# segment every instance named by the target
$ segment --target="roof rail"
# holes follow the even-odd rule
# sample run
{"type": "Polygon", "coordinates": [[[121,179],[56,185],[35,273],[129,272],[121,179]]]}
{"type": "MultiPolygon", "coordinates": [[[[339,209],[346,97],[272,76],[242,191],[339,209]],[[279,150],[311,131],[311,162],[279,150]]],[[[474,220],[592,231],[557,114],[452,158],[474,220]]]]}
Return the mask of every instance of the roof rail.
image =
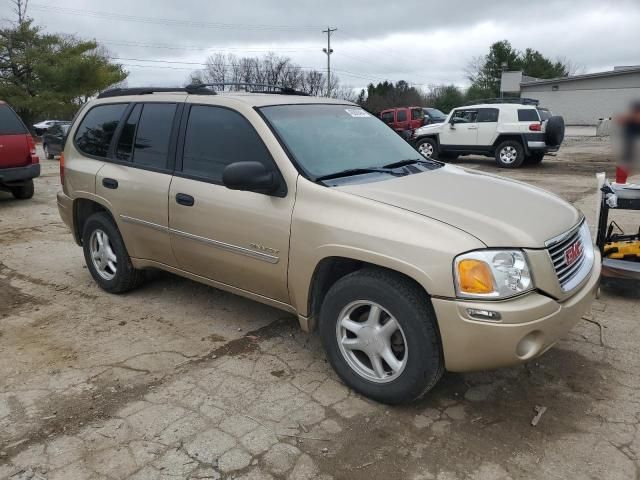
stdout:
{"type": "MultiPolygon", "coordinates": [[[[187,87],[138,87],[136,88],[115,88],[104,91],[99,94],[97,98],[105,98],[130,95],[147,95],[149,94],[167,92],[165,93],[177,92],[194,93],[194,89],[187,87]]],[[[204,94],[209,94],[216,95],[213,90],[202,89],[197,93],[204,94]]]]}
{"type": "Polygon", "coordinates": [[[245,92],[254,93],[263,93],[289,95],[309,96],[309,94],[292,88],[277,85],[236,82],[216,82],[212,83],[197,83],[191,84],[185,87],[191,93],[216,92],[206,87],[220,87],[223,92],[226,86],[239,87],[243,87],[245,92]]]}
{"type": "Polygon", "coordinates": [[[532,105],[539,106],[539,100],[530,98],[489,98],[485,99],[478,99],[467,103],[463,106],[467,106],[481,104],[497,104],[506,103],[513,104],[532,105]]]}

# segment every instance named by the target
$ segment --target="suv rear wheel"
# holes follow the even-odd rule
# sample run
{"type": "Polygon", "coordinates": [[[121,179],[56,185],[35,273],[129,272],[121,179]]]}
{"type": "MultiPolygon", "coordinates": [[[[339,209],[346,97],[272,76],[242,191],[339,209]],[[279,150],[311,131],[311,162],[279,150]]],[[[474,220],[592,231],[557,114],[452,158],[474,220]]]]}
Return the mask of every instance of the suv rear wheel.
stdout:
{"type": "Polygon", "coordinates": [[[524,150],[522,145],[520,142],[513,140],[507,140],[498,145],[495,151],[495,159],[498,166],[505,168],[517,168],[521,166],[524,161],[524,150]]]}
{"type": "Polygon", "coordinates": [[[22,185],[9,187],[14,198],[19,199],[29,199],[33,197],[34,193],[34,185],[33,180],[29,180],[22,185]]]}
{"type": "Polygon", "coordinates": [[[89,216],[84,226],[82,238],[83,248],[86,264],[92,276],[101,288],[111,293],[122,293],[137,287],[143,281],[143,272],[134,268],[132,264],[119,231],[110,216],[102,211],[89,216]]]}
{"type": "Polygon", "coordinates": [[[424,138],[419,140],[416,144],[416,148],[420,154],[427,158],[438,159],[438,155],[437,142],[432,138],[424,138]]]}
{"type": "Polygon", "coordinates": [[[345,383],[360,393],[383,403],[394,404],[409,402],[421,397],[436,384],[444,370],[443,359],[434,311],[425,292],[401,275],[377,269],[365,269],[345,276],[332,286],[324,299],[320,314],[320,334],[330,362],[335,370],[345,383]]]}

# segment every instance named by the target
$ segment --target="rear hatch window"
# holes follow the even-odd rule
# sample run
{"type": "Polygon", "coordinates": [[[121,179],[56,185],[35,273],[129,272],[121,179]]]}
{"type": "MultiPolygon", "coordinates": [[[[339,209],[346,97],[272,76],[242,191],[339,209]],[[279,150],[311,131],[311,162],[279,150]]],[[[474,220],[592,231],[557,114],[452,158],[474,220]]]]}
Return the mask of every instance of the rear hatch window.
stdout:
{"type": "Polygon", "coordinates": [[[28,131],[24,124],[14,111],[6,104],[0,104],[0,135],[10,135],[27,134],[28,131]]]}
{"type": "Polygon", "coordinates": [[[518,121],[523,122],[539,122],[540,120],[537,110],[533,108],[527,109],[518,109],[518,121]]]}
{"type": "Polygon", "coordinates": [[[540,116],[540,120],[542,121],[546,121],[547,120],[552,116],[551,112],[547,109],[541,108],[539,108],[537,109],[540,116]]]}

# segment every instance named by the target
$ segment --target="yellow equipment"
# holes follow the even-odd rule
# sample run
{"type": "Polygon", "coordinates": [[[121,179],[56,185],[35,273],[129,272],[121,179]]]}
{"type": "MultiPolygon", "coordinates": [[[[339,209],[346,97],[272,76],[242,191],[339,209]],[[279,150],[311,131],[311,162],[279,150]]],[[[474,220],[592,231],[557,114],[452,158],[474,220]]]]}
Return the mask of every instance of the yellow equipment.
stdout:
{"type": "Polygon", "coordinates": [[[604,256],[612,259],[616,259],[634,261],[640,261],[640,238],[635,239],[609,242],[605,243],[604,248],[604,256]]]}

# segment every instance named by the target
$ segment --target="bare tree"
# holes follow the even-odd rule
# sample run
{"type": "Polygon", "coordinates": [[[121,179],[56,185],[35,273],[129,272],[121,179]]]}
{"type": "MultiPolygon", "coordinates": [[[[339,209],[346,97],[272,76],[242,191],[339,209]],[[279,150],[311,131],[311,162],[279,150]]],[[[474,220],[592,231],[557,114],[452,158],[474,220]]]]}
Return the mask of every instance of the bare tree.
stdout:
{"type": "Polygon", "coordinates": [[[21,24],[27,20],[27,14],[28,0],[10,0],[13,5],[12,9],[16,16],[18,24],[21,24]]]}

